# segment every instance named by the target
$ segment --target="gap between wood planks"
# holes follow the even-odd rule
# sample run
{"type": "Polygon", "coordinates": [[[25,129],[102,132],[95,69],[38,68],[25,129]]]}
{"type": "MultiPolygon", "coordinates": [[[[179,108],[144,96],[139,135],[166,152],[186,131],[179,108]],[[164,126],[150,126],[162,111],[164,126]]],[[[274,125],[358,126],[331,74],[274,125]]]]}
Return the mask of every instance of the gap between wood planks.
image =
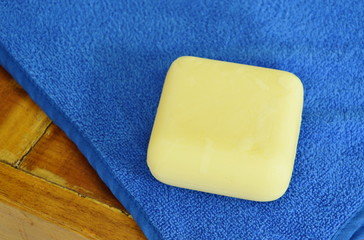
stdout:
{"type": "Polygon", "coordinates": [[[119,209],[113,208],[87,197],[82,198],[75,192],[58,186],[38,177],[36,177],[23,171],[20,171],[9,164],[0,163],[0,201],[23,210],[71,230],[79,233],[91,239],[146,239],[133,219],[120,213],[119,209]]]}
{"type": "Polygon", "coordinates": [[[15,168],[19,169],[19,167],[24,160],[27,156],[33,149],[44,135],[53,122],[51,120],[48,125],[46,127],[42,133],[34,142],[29,148],[26,153],[22,156],[21,157],[20,159],[16,161],[13,165],[15,168]]]}
{"type": "Polygon", "coordinates": [[[122,209],[116,208],[113,206],[95,199],[84,194],[80,193],[73,189],[69,187],[50,181],[45,178],[35,174],[25,169],[19,168],[22,163],[30,153],[40,141],[52,124],[54,124],[51,120],[50,122],[39,137],[34,142],[29,148],[27,152],[22,156],[14,163],[12,164],[0,158],[0,162],[4,164],[8,165],[20,171],[24,172],[33,176],[41,179],[49,183],[57,186],[63,189],[65,189],[73,192],[77,194],[78,196],[89,199],[107,207],[114,209],[121,212],[121,213],[130,218],[132,218],[131,214],[126,211],[122,209]]]}
{"type": "Polygon", "coordinates": [[[25,173],[42,180],[48,183],[49,184],[59,187],[65,190],[70,191],[74,193],[83,198],[87,199],[111,209],[117,211],[115,212],[120,212],[129,218],[133,219],[133,218],[130,213],[122,209],[117,208],[108,204],[95,199],[84,194],[82,194],[73,189],[50,181],[33,173],[30,171],[25,170],[18,167],[16,167],[8,162],[2,159],[0,159],[0,164],[3,164],[13,168],[17,170],[25,173]]]}

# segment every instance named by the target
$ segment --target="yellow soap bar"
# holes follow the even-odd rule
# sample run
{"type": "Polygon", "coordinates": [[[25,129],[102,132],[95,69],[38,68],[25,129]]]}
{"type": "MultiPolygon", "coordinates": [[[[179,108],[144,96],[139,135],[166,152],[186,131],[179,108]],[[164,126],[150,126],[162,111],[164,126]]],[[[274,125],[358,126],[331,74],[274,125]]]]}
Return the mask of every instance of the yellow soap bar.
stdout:
{"type": "Polygon", "coordinates": [[[170,68],[166,77],[148,149],[147,162],[151,172],[156,179],[169,185],[239,198],[258,201],[272,201],[282,196],[288,187],[291,177],[295,158],[300,126],[303,102],[303,87],[301,81],[294,74],[283,71],[246,65],[186,56],[174,61],[170,68]]]}

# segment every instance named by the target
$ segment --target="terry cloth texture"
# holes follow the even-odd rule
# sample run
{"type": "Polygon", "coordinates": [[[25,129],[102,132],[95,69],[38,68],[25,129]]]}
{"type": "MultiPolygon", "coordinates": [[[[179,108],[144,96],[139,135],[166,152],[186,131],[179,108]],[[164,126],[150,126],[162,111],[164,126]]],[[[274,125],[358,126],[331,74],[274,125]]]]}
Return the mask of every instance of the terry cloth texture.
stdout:
{"type": "Polygon", "coordinates": [[[259,0],[237,1],[226,0],[214,1],[143,1],[110,0],[56,1],[0,1],[0,62],[43,109],[74,141],[115,195],[131,213],[149,239],[336,239],[363,238],[364,202],[364,1],[316,1],[310,0],[288,1],[263,1],[259,0]],[[292,181],[286,194],[280,200],[265,203],[248,201],[167,186],[154,179],[147,168],[146,157],[148,143],[166,72],[174,58],[189,55],[279,69],[295,73],[302,80],[305,90],[305,99],[301,131],[292,181]]]}

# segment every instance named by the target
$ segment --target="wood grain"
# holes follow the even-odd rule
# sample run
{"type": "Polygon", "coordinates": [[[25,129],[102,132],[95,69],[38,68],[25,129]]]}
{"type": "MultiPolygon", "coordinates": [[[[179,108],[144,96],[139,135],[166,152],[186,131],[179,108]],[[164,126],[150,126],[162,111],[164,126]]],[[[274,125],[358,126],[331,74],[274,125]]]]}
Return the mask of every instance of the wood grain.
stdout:
{"type": "Polygon", "coordinates": [[[21,240],[19,239],[33,240],[87,240],[86,238],[72,231],[67,230],[63,228],[58,225],[48,222],[38,217],[5,204],[0,201],[0,239],[5,240],[21,240]]]}
{"type": "Polygon", "coordinates": [[[48,118],[11,77],[0,66],[0,240],[23,239],[37,240],[48,239],[54,240],[63,239],[77,240],[90,239],[106,240],[113,239],[146,239],[135,222],[100,179],[90,165],[77,148],[57,126],[53,124],[48,118]]]}
{"type": "Polygon", "coordinates": [[[29,150],[38,140],[40,138],[51,121],[46,115],[30,98],[26,93],[11,77],[4,69],[0,67],[0,160],[5,161],[12,164],[16,164],[29,150]]]}
{"type": "Polygon", "coordinates": [[[65,134],[62,130],[52,123],[43,136],[29,154],[24,159],[19,168],[41,177],[49,181],[76,191],[81,194],[87,196],[114,207],[121,209],[126,212],[125,208],[121,205],[102,181],[83,155],[79,151],[76,146],[65,134]]]}
{"type": "Polygon", "coordinates": [[[127,216],[119,210],[96,201],[87,197],[83,197],[76,193],[65,189],[34,176],[28,173],[21,171],[6,164],[0,162],[0,202],[10,205],[54,223],[76,232],[90,239],[111,239],[115,240],[128,239],[146,239],[133,219],[127,216]]]}

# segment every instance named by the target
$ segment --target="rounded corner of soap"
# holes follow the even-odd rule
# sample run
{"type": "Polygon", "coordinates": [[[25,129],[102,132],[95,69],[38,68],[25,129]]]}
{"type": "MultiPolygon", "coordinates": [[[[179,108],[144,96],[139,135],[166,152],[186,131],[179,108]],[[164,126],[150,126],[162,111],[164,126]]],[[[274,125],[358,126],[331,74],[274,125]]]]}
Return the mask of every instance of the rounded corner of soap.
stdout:
{"type": "Polygon", "coordinates": [[[259,197],[260,198],[255,199],[255,201],[264,202],[270,202],[275,201],[281,198],[287,191],[289,184],[288,182],[287,184],[283,184],[279,186],[275,186],[277,187],[273,190],[266,192],[259,197]]]}
{"type": "Polygon", "coordinates": [[[149,151],[148,149],[147,160],[147,165],[149,169],[150,172],[154,178],[161,182],[165,182],[164,179],[163,169],[160,167],[161,165],[159,161],[155,158],[150,156],[149,151]]]}
{"type": "Polygon", "coordinates": [[[288,189],[289,183],[285,185],[283,185],[283,186],[279,188],[280,189],[276,191],[270,195],[267,201],[275,201],[279,199],[286,193],[288,189]]]}
{"type": "Polygon", "coordinates": [[[172,65],[179,64],[186,62],[196,60],[200,58],[192,56],[186,55],[182,56],[181,56],[175,59],[172,63],[172,65]]]}
{"type": "Polygon", "coordinates": [[[173,72],[173,69],[179,66],[185,62],[189,57],[190,56],[181,56],[177,58],[176,58],[171,64],[168,71],[170,73],[172,70],[173,72]]]}
{"type": "Polygon", "coordinates": [[[186,60],[190,58],[190,56],[180,56],[174,60],[172,64],[175,63],[181,62],[186,60]]]}
{"type": "Polygon", "coordinates": [[[262,178],[260,189],[259,199],[255,199],[258,201],[264,202],[268,202],[277,200],[283,196],[286,192],[288,188],[291,181],[292,174],[292,170],[289,168],[278,168],[274,169],[270,168],[269,173],[270,174],[266,173],[264,178],[262,178]]]}
{"type": "Polygon", "coordinates": [[[158,163],[152,158],[148,156],[147,159],[147,165],[153,177],[159,181],[161,181],[161,177],[162,178],[160,173],[160,169],[158,167],[158,163]]]}
{"type": "Polygon", "coordinates": [[[294,81],[295,84],[303,94],[304,90],[304,87],[302,82],[300,78],[295,74],[290,72],[285,72],[290,76],[288,77],[292,80],[290,81],[294,81]]]}

